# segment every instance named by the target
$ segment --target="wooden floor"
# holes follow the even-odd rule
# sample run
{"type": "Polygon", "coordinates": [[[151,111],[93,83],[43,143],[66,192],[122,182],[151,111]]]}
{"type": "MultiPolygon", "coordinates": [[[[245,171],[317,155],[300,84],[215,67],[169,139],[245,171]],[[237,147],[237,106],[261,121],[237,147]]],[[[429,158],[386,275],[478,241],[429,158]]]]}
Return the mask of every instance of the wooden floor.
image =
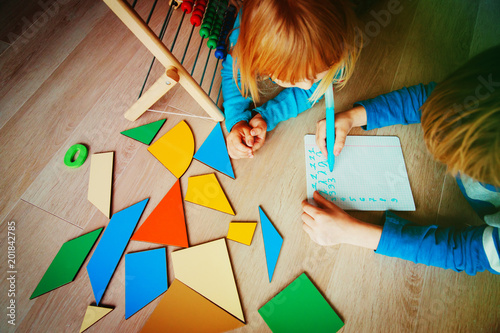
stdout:
{"type": "MultiPolygon", "coordinates": [[[[100,0],[68,0],[49,19],[33,25],[36,29],[25,33],[0,55],[0,239],[1,245],[0,332],[77,332],[87,306],[94,301],[86,270],[82,269],[72,283],[30,301],[29,297],[62,244],[68,240],[108,224],[108,219],[87,201],[89,162],[79,169],[69,169],[62,164],[65,151],[76,142],[88,145],[91,153],[116,151],[112,211],[116,212],[147,197],[151,198],[140,224],[175,182],[175,178],[139,143],[120,135],[120,131],[167,117],[161,135],[185,118],[193,130],[197,149],[215,125],[208,119],[149,112],[132,124],[122,115],[135,100],[151,60],[149,53],[100,0]],[[16,221],[16,327],[7,324],[7,221],[16,221]]],[[[500,277],[482,272],[473,277],[375,254],[371,251],[347,245],[325,248],[315,245],[302,230],[300,202],[306,197],[303,135],[314,132],[316,122],[325,116],[322,102],[311,110],[280,125],[268,135],[267,143],[254,159],[233,161],[236,180],[217,174],[237,214],[233,217],[189,203],[185,206],[190,245],[194,245],[225,236],[230,221],[257,221],[260,204],[285,239],[272,283],[268,282],[262,236],[258,227],[251,247],[227,241],[247,323],[241,332],[269,332],[257,310],[301,273],[305,271],[346,324],[342,332],[500,332],[500,277]]],[[[387,17],[374,14],[388,9],[393,0],[376,2],[373,11],[364,13],[365,48],[355,74],[346,88],[336,94],[336,110],[347,110],[354,102],[409,85],[441,79],[472,56],[500,41],[500,3],[495,0],[404,1],[387,17]]],[[[417,211],[399,214],[422,224],[457,225],[480,223],[443,166],[434,162],[426,151],[419,125],[389,127],[369,132],[357,130],[354,134],[397,135],[401,140],[417,211]]],[[[124,263],[122,259],[101,304],[117,307],[109,315],[91,328],[88,332],[134,332],[140,330],[159,301],[155,300],[128,320],[124,319],[124,263]]],[[[177,86],[153,108],[176,113],[180,109],[201,117],[207,117],[186,92],[177,86]]],[[[207,167],[194,160],[180,183],[185,194],[188,176],[213,172],[207,167]]],[[[160,1],[150,24],[158,33],[167,9],[166,1],[160,1]]],[[[189,28],[182,29],[174,54],[180,57],[189,34],[189,28]]],[[[132,241],[125,252],[158,247],[152,244],[132,241]]],[[[380,223],[381,212],[353,214],[373,223],[380,223]]],[[[144,17],[149,10],[152,0],[139,0],[137,8],[144,17]]],[[[198,38],[186,57],[187,68],[193,63],[198,38]]],[[[170,28],[165,39],[167,46],[171,45],[176,28],[170,28]]],[[[181,15],[176,11],[169,26],[177,27],[181,15]]],[[[149,86],[163,69],[156,63],[149,86]]],[[[3,16],[1,21],[19,19],[19,15],[3,16]]],[[[169,257],[169,282],[175,276],[169,257]]],[[[200,78],[203,65],[197,65],[195,78],[200,78]]],[[[212,74],[207,75],[203,86],[208,89],[212,74]]],[[[8,24],[19,35],[19,23],[8,24]]],[[[219,83],[217,78],[212,96],[216,98],[219,83]]],[[[212,73],[214,64],[210,62],[206,73],[212,73]]],[[[207,53],[205,49],[200,58],[203,64],[207,53]]],[[[32,12],[25,17],[32,21],[32,12]]]]}

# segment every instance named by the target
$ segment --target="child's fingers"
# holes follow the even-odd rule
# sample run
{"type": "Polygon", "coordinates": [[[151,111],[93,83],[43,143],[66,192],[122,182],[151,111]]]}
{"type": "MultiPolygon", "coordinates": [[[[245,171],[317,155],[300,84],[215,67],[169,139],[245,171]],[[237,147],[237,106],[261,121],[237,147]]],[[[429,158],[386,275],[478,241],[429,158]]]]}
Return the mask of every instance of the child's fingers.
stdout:
{"type": "Polygon", "coordinates": [[[317,215],[320,209],[308,203],[305,199],[302,203],[302,208],[305,213],[310,216],[314,219],[317,215]]]}
{"type": "Polygon", "coordinates": [[[314,232],[312,228],[308,225],[305,223],[303,223],[303,227],[304,231],[308,234],[311,239],[313,239],[314,232]]]}
{"type": "Polygon", "coordinates": [[[248,158],[251,153],[251,150],[240,142],[235,143],[230,148],[228,144],[228,149],[230,157],[234,159],[247,158],[248,158]]]}
{"type": "Polygon", "coordinates": [[[315,191],[313,195],[313,197],[317,204],[322,208],[337,209],[338,207],[333,203],[322,196],[321,195],[318,191],[315,191]]]}
{"type": "Polygon", "coordinates": [[[324,156],[327,157],[326,140],[326,119],[323,119],[317,123],[316,136],[316,143],[318,147],[324,156]]]}
{"type": "Polygon", "coordinates": [[[249,147],[253,147],[254,143],[254,137],[251,135],[250,130],[249,128],[244,128],[243,130],[242,128],[243,139],[244,143],[249,147]]]}
{"type": "Polygon", "coordinates": [[[252,149],[245,145],[242,141],[243,138],[240,136],[230,136],[228,139],[228,152],[231,158],[235,159],[244,158],[248,158],[252,156],[252,149]]]}
{"type": "Polygon", "coordinates": [[[337,128],[336,131],[336,135],[334,147],[334,155],[337,156],[339,155],[343,148],[345,144],[347,134],[349,132],[342,128],[337,128]]]}
{"type": "Polygon", "coordinates": [[[241,158],[252,158],[253,156],[253,150],[247,146],[242,142],[238,142],[235,146],[236,150],[237,150],[240,157],[241,158]]]}
{"type": "Polygon", "coordinates": [[[235,146],[236,150],[241,153],[247,154],[252,152],[252,149],[250,148],[242,142],[240,141],[235,144],[235,146]]]}
{"type": "Polygon", "coordinates": [[[312,227],[313,226],[315,225],[315,220],[308,214],[304,212],[304,213],[301,214],[301,218],[304,223],[312,227]]]}
{"type": "Polygon", "coordinates": [[[254,136],[262,136],[264,131],[263,130],[261,127],[254,127],[250,132],[251,135],[254,136]]]}

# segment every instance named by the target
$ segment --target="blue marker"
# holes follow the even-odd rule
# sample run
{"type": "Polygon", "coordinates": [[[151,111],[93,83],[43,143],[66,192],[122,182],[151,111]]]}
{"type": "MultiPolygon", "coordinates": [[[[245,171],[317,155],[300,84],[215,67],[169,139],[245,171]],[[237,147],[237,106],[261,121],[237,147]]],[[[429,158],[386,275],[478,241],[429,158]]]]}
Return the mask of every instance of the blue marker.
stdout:
{"type": "Polygon", "coordinates": [[[333,84],[330,84],[325,94],[326,114],[326,134],[327,156],[329,168],[330,172],[334,171],[333,170],[335,159],[334,152],[333,154],[335,139],[335,118],[334,103],[333,88],[333,84]]]}

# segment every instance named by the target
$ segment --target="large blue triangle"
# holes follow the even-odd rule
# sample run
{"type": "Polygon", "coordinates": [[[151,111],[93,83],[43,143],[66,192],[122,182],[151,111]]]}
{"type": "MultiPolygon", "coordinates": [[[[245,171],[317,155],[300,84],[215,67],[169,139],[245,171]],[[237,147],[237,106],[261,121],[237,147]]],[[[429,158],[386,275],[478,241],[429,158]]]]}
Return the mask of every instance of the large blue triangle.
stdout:
{"type": "Polygon", "coordinates": [[[283,240],[275,228],[261,208],[259,207],[260,220],[264,243],[266,258],[269,280],[271,282],[279,255],[282,246],[283,240]]]}
{"type": "Polygon", "coordinates": [[[194,156],[195,159],[234,179],[235,178],[234,173],[228,153],[222,130],[220,123],[218,123],[214,128],[202,145],[197,151],[194,156]]]}
{"type": "Polygon", "coordinates": [[[92,256],[87,265],[87,269],[92,288],[97,305],[98,305],[120,260],[132,234],[140,218],[149,199],[148,198],[114,214],[108,224],[92,256]]]}
{"type": "Polygon", "coordinates": [[[130,253],[125,255],[125,319],[127,319],[152,301],[166,291],[168,287],[167,276],[166,248],[159,248],[140,252],[130,253]]]}

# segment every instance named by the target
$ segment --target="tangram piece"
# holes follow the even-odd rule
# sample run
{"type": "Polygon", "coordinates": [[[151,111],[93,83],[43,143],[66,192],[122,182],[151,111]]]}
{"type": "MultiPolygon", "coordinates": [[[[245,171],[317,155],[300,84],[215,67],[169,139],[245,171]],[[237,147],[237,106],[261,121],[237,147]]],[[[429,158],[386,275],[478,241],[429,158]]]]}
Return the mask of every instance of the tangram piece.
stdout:
{"type": "Polygon", "coordinates": [[[80,333],[84,332],[86,330],[113,310],[113,308],[108,308],[93,306],[88,306],[85,315],[80,329],[80,333]]]}
{"type": "Polygon", "coordinates": [[[283,240],[271,222],[263,211],[261,207],[259,207],[260,220],[264,243],[266,258],[269,280],[271,282],[279,255],[282,246],[283,240]]]}
{"type": "Polygon", "coordinates": [[[189,247],[188,242],[184,211],[180,186],[180,182],[178,179],[176,182],[144,222],[135,233],[131,239],[137,241],[141,241],[183,247],[189,247]]]}
{"type": "Polygon", "coordinates": [[[108,152],[106,153],[93,154],[91,157],[89,184],[88,193],[88,200],[110,219],[111,213],[111,199],[113,175],[114,152],[108,152]]]}
{"type": "Polygon", "coordinates": [[[160,248],[152,250],[126,254],[125,257],[125,318],[127,319],[148,304],[167,290],[168,286],[167,277],[166,248],[160,248]]]}
{"type": "Polygon", "coordinates": [[[258,222],[231,222],[229,225],[229,231],[228,229],[227,239],[230,239],[234,241],[239,242],[246,245],[251,245],[252,240],[257,223],[258,222]]]}
{"type": "Polygon", "coordinates": [[[167,119],[163,119],[148,124],[137,127],[127,130],[121,132],[121,134],[136,140],[147,145],[150,145],[152,141],[163,125],[167,119]]]}
{"type": "Polygon", "coordinates": [[[197,151],[194,156],[195,159],[232,178],[235,179],[234,173],[228,153],[222,130],[220,123],[217,123],[212,131],[202,145],[197,151]]]}
{"type": "Polygon", "coordinates": [[[187,332],[198,333],[209,333],[224,332],[244,326],[244,324],[233,316],[188,287],[176,279],[169,288],[151,315],[140,333],[152,333],[163,332],[182,333],[187,332]]]}
{"type": "Polygon", "coordinates": [[[99,305],[100,301],[121,257],[138,222],[149,199],[148,198],[114,214],[108,225],[87,266],[87,270],[97,305],[99,305]]]}
{"type": "Polygon", "coordinates": [[[66,242],[63,244],[50,265],[29,299],[32,299],[73,281],[75,277],[96,241],[103,229],[102,227],[98,229],[88,233],[66,242]]]}
{"type": "Polygon", "coordinates": [[[194,138],[191,130],[185,121],[182,121],[174,127],[151,145],[148,149],[175,177],[180,178],[190,165],[194,152],[194,138]]]}
{"type": "Polygon", "coordinates": [[[344,325],[342,321],[317,289],[304,273],[303,273],[281,292],[258,310],[260,314],[270,328],[274,333],[285,332],[336,332],[344,325]]]}
{"type": "Polygon", "coordinates": [[[175,277],[186,285],[210,300],[242,321],[244,321],[244,316],[242,310],[237,288],[233,273],[225,239],[224,238],[213,241],[185,249],[179,250],[172,253],[172,260],[175,277]]]}
{"type": "Polygon", "coordinates": [[[231,215],[235,215],[233,210],[222,188],[214,173],[198,176],[193,176],[188,179],[188,187],[185,199],[187,201],[220,211],[231,215]]]}

